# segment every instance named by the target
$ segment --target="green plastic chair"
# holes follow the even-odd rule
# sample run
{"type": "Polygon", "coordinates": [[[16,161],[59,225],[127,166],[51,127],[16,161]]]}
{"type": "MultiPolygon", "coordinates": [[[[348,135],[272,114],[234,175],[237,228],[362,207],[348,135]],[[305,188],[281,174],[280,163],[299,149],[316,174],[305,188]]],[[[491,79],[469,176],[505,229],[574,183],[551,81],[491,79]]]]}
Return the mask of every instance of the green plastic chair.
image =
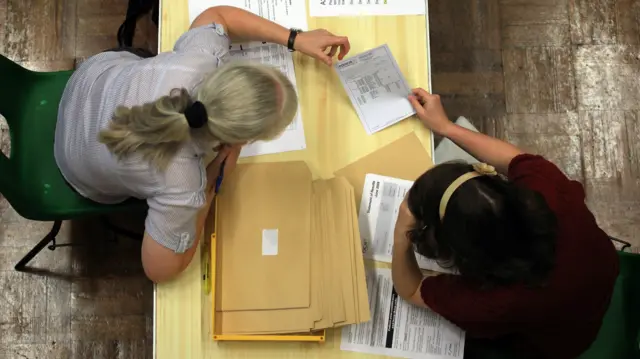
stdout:
{"type": "Polygon", "coordinates": [[[619,257],[620,269],[609,308],[603,320],[602,326],[595,341],[586,352],[581,355],[578,359],[627,359],[640,358],[640,255],[618,251],[619,257]]]}
{"type": "Polygon", "coordinates": [[[4,81],[0,89],[0,114],[4,116],[8,124],[11,143],[11,152],[8,158],[0,152],[0,192],[20,215],[30,220],[43,221],[55,221],[52,230],[15,266],[15,270],[24,270],[27,263],[52,241],[51,250],[57,246],[55,240],[63,220],[67,220],[90,215],[101,215],[120,211],[145,209],[146,205],[144,201],[132,199],[118,205],[105,205],[94,202],[79,195],[66,183],[55,162],[53,148],[58,106],[65,87],[73,71],[47,72],[36,72],[28,70],[0,55],[0,72],[4,81]]]}

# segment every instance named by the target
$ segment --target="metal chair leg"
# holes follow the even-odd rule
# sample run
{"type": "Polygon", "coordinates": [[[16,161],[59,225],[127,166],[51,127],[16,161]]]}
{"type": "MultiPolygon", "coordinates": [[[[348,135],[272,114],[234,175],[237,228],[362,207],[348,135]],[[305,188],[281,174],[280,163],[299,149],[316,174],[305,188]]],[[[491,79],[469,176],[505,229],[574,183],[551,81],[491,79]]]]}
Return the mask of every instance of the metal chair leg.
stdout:
{"type": "Polygon", "coordinates": [[[615,242],[622,244],[622,248],[619,250],[622,252],[624,252],[626,248],[632,247],[630,243],[619,239],[611,236],[609,236],[609,239],[615,242]]]}
{"type": "Polygon", "coordinates": [[[103,223],[114,235],[117,239],[117,235],[121,235],[137,241],[142,241],[143,237],[143,233],[137,233],[117,226],[111,222],[107,216],[102,216],[103,223]]]}
{"type": "Polygon", "coordinates": [[[55,241],[57,235],[61,229],[62,221],[55,221],[51,230],[45,237],[18,262],[14,267],[16,271],[24,271],[27,263],[30,261],[40,252],[51,242],[53,242],[49,249],[53,250],[56,246],[55,241]]]}

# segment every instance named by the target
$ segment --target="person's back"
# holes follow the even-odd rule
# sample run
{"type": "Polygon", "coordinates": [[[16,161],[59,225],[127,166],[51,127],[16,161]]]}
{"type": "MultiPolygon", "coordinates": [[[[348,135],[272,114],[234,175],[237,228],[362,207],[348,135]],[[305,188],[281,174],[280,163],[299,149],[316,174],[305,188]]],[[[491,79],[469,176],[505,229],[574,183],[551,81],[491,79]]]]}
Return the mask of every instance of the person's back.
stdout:
{"type": "Polygon", "coordinates": [[[211,204],[225,176],[233,171],[243,145],[252,142],[273,140],[282,134],[294,119],[298,109],[298,97],[293,83],[276,67],[254,62],[226,61],[231,38],[279,44],[330,65],[335,57],[342,59],[350,51],[348,37],[337,36],[321,28],[303,33],[295,29],[289,29],[242,9],[230,6],[214,6],[203,11],[192,23],[190,29],[177,40],[174,51],[149,58],[139,49],[123,48],[106,51],[87,60],[74,74],[67,85],[60,104],[54,148],[56,161],[67,182],[83,196],[101,203],[117,203],[132,197],[146,199],[148,206],[141,251],[142,264],[148,278],[156,282],[170,280],[187,268],[196,251],[211,204]],[[204,156],[216,153],[213,159],[204,156]]]}
{"type": "Polygon", "coordinates": [[[613,245],[606,234],[599,228],[593,216],[585,204],[585,193],[582,185],[575,181],[570,181],[560,172],[556,166],[539,157],[528,159],[533,163],[528,166],[525,162],[519,165],[527,167],[526,173],[515,179],[517,183],[521,183],[542,194],[556,216],[558,221],[558,228],[556,246],[555,267],[545,288],[537,291],[523,292],[520,297],[524,304],[525,318],[533,324],[531,329],[523,331],[522,335],[528,346],[539,348],[546,358],[569,358],[576,357],[587,349],[596,337],[609,304],[618,272],[618,259],[613,245]]]}
{"type": "Polygon", "coordinates": [[[609,304],[618,272],[617,254],[607,235],[600,229],[585,203],[585,194],[581,184],[570,180],[554,165],[540,156],[525,154],[512,145],[459,127],[448,122],[437,97],[416,90],[422,101],[412,100],[421,119],[436,131],[451,139],[476,157],[494,165],[508,177],[499,177],[492,166],[457,163],[444,163],[429,170],[418,179],[408,194],[396,226],[393,264],[394,285],[399,294],[415,304],[429,307],[466,331],[468,339],[464,358],[481,358],[490,353],[501,353],[500,358],[574,358],[586,350],[596,337],[609,304]],[[422,278],[411,259],[414,247],[418,253],[456,267],[458,274],[422,278]]]}
{"type": "Polygon", "coordinates": [[[99,133],[107,128],[118,107],[133,107],[151,103],[177,89],[184,89],[193,94],[206,75],[214,71],[225,60],[229,42],[226,37],[218,35],[209,28],[199,28],[187,32],[176,44],[174,52],[161,53],[155,57],[145,59],[126,51],[110,51],[99,54],[88,59],[75,71],[65,89],[59,108],[55,142],[55,157],[61,172],[70,184],[83,196],[102,203],[119,203],[131,197],[146,199],[152,197],[165,186],[164,179],[184,176],[184,180],[196,179],[190,186],[196,191],[200,186],[200,164],[195,156],[205,150],[194,146],[184,146],[164,174],[160,174],[155,166],[140,155],[134,155],[122,161],[115,157],[105,145],[98,142],[99,133]],[[202,47],[202,41],[210,41],[208,47],[202,47]]]}

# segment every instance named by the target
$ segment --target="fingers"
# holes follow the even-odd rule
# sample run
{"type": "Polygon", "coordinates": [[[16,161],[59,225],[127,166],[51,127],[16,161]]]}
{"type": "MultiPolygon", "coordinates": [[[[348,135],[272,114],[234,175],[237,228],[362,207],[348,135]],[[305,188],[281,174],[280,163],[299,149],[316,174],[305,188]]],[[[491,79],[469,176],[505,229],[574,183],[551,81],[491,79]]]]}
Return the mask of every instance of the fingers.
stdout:
{"type": "Polygon", "coordinates": [[[417,96],[411,95],[408,98],[411,104],[418,115],[420,115],[424,113],[424,109],[423,107],[418,100],[417,96]]]}
{"type": "Polygon", "coordinates": [[[214,160],[213,160],[212,164],[219,165],[221,165],[230,154],[232,151],[232,146],[226,145],[220,145],[219,148],[218,153],[214,160]]]}
{"type": "MultiPolygon", "coordinates": [[[[347,37],[330,35],[332,36],[328,36],[324,43],[324,48],[332,47],[327,55],[330,59],[337,54],[340,49],[338,59],[341,60],[347,55],[350,49],[350,43],[347,37]]],[[[330,61],[329,65],[332,63],[330,61]]]]}
{"type": "Polygon", "coordinates": [[[332,66],[332,58],[323,52],[318,52],[315,57],[319,60],[326,64],[328,66],[332,66]]]}
{"type": "Polygon", "coordinates": [[[344,43],[340,45],[340,52],[338,58],[340,60],[341,60],[349,53],[350,49],[350,43],[347,37],[343,37],[344,39],[344,43]]]}
{"type": "Polygon", "coordinates": [[[425,90],[421,88],[416,88],[412,90],[412,93],[421,100],[424,101],[426,101],[431,95],[430,93],[425,90]]]}
{"type": "Polygon", "coordinates": [[[234,148],[233,151],[231,151],[227,157],[227,163],[231,162],[233,163],[237,162],[241,152],[241,147],[237,147],[239,148],[234,148]]]}
{"type": "Polygon", "coordinates": [[[336,54],[339,47],[335,45],[333,45],[330,50],[328,54],[329,58],[330,57],[336,56],[334,55],[336,54]]]}

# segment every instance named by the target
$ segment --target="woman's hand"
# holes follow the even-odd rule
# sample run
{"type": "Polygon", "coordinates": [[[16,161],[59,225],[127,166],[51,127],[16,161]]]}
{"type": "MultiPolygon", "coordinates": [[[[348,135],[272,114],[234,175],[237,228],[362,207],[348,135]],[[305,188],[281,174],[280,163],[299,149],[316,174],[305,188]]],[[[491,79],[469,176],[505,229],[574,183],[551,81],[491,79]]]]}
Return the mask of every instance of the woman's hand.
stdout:
{"type": "Polygon", "coordinates": [[[440,96],[431,94],[421,88],[412,89],[412,95],[409,96],[409,100],[413,106],[419,118],[424,125],[433,131],[440,135],[446,136],[446,132],[449,127],[451,127],[452,123],[448,118],[441,103],[440,96]]]}
{"type": "Polygon", "coordinates": [[[340,49],[337,59],[342,60],[347,55],[350,49],[350,44],[348,38],[344,36],[337,36],[324,29],[317,29],[312,31],[299,33],[296,38],[294,44],[294,49],[323,62],[330,67],[334,61],[332,59],[340,49]]]}
{"type": "Polygon", "coordinates": [[[232,173],[236,166],[243,144],[236,144],[234,145],[221,145],[216,149],[218,153],[214,160],[206,167],[207,174],[208,190],[209,192],[215,189],[215,185],[222,168],[222,163],[224,163],[224,175],[225,177],[232,173]]]}
{"type": "Polygon", "coordinates": [[[235,168],[237,164],[241,150],[244,144],[235,144],[233,145],[225,145],[228,151],[225,164],[224,171],[224,176],[231,174],[235,168]]]}

